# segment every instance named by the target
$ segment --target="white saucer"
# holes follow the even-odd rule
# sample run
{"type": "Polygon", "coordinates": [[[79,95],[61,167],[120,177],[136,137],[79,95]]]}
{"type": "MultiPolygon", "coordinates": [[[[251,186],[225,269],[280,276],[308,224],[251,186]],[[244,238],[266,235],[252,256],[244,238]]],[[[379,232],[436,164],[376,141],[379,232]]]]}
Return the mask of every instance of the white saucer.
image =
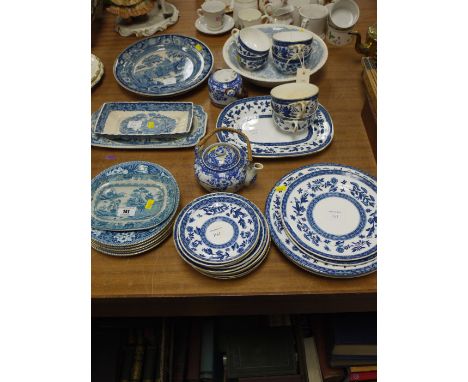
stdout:
{"type": "Polygon", "coordinates": [[[197,30],[203,33],[213,35],[217,35],[225,33],[232,29],[234,26],[234,21],[232,17],[228,15],[225,14],[223,18],[223,27],[220,29],[215,31],[208,29],[207,25],[203,16],[198,18],[195,23],[195,26],[197,30]]]}

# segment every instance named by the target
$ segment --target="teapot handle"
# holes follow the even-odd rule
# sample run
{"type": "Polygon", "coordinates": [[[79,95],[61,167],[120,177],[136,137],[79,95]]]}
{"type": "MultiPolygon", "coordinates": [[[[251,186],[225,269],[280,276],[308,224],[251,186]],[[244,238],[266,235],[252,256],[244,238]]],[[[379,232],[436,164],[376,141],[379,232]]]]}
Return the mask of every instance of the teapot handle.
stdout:
{"type": "Polygon", "coordinates": [[[221,131],[225,131],[238,134],[242,137],[247,146],[247,158],[249,162],[252,161],[252,156],[251,145],[249,140],[247,136],[242,132],[238,130],[226,127],[222,127],[214,130],[206,135],[197,145],[197,149],[202,149],[204,145],[212,135],[221,131]]]}

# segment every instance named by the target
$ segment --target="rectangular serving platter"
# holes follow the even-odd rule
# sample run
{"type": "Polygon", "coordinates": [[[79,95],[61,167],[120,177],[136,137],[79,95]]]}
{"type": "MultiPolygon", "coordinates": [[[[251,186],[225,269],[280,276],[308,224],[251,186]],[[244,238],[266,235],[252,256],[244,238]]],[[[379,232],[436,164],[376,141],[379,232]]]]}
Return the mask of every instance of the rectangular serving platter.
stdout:
{"type": "Polygon", "coordinates": [[[193,103],[189,102],[112,102],[103,104],[98,115],[95,127],[95,133],[101,135],[130,136],[168,136],[187,133],[192,125],[193,111],[193,103]]]}

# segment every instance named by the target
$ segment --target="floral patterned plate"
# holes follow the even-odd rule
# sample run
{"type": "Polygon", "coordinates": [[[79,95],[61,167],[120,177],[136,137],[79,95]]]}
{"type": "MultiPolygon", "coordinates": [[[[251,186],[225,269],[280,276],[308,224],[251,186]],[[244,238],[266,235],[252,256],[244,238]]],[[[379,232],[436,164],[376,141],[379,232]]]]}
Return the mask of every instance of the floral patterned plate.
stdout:
{"type": "Polygon", "coordinates": [[[241,261],[254,249],[260,237],[261,221],[252,206],[241,196],[229,193],[213,193],[195,199],[184,208],[177,217],[174,227],[174,232],[178,238],[185,254],[196,261],[213,266],[223,266],[241,261]]]}
{"type": "MultiPolygon", "coordinates": [[[[270,158],[309,155],[325,149],[332,141],[334,132],[333,123],[329,114],[323,105],[319,105],[316,113],[310,120],[309,128],[301,132],[294,134],[283,132],[273,124],[270,96],[258,96],[238,100],[225,107],[220,114],[216,124],[216,128],[228,127],[240,130],[248,136],[251,144],[253,156],[270,158]]],[[[218,132],[218,139],[222,142],[228,142],[243,147],[243,143],[237,134],[233,134],[229,132],[218,132]]]]}
{"type": "Polygon", "coordinates": [[[192,124],[193,110],[193,103],[189,102],[111,102],[104,103],[100,110],[94,130],[96,134],[127,136],[169,136],[177,134],[187,133],[190,129],[192,124]]]}
{"type": "Polygon", "coordinates": [[[194,38],[180,35],[157,35],[138,41],[125,49],[117,58],[114,65],[114,75],[118,83],[126,89],[137,94],[156,97],[171,96],[186,92],[201,84],[209,75],[213,66],[213,55],[207,46],[202,42],[194,38]]]}
{"type": "Polygon", "coordinates": [[[283,223],[288,233],[297,245],[306,251],[328,260],[356,260],[369,257],[377,252],[377,183],[366,175],[361,176],[355,170],[351,172],[347,169],[340,166],[335,168],[330,166],[326,169],[320,169],[300,177],[288,186],[282,200],[281,210],[283,223]]]}
{"type": "Polygon", "coordinates": [[[282,212],[281,208],[284,195],[288,188],[294,181],[317,171],[342,169],[340,170],[346,170],[351,178],[354,176],[371,180],[375,179],[363,173],[359,170],[346,166],[334,164],[323,163],[310,166],[306,166],[295,170],[282,177],[275,185],[268,196],[265,208],[266,217],[268,222],[272,238],[275,244],[278,248],[288,259],[301,268],[315,274],[328,277],[339,278],[349,278],[363,276],[376,271],[377,269],[377,256],[370,256],[368,260],[344,262],[330,261],[325,260],[311,253],[305,251],[294,242],[286,232],[282,218],[282,212]]]}
{"type": "Polygon", "coordinates": [[[119,231],[132,231],[152,228],[166,221],[178,204],[180,195],[176,180],[169,171],[158,165],[148,162],[135,161],[122,163],[111,167],[98,174],[91,182],[91,225],[93,229],[119,231]]]}

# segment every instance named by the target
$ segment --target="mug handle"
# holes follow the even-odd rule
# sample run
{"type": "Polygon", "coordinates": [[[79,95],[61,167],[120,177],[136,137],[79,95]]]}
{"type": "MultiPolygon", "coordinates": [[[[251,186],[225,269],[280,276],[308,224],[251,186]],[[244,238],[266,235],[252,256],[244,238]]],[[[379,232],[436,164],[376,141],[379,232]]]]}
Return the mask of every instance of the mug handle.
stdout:
{"type": "Polygon", "coordinates": [[[260,19],[262,24],[268,24],[272,22],[271,17],[269,15],[265,14],[263,15],[262,15],[260,19]]]}
{"type": "Polygon", "coordinates": [[[204,15],[203,11],[200,7],[196,12],[197,12],[198,16],[203,17],[204,15]]]}
{"type": "Polygon", "coordinates": [[[238,28],[233,28],[231,31],[231,36],[237,35],[240,31],[238,28]]]}
{"type": "MultiPolygon", "coordinates": [[[[298,118],[301,119],[302,119],[305,113],[307,108],[308,102],[304,101],[298,101],[289,104],[288,107],[294,107],[300,109],[298,118]]],[[[297,125],[296,128],[297,130],[297,125]]]]}
{"type": "Polygon", "coordinates": [[[307,24],[309,23],[310,19],[306,18],[303,18],[301,22],[301,23],[300,27],[306,29],[307,29],[307,24]]]}

